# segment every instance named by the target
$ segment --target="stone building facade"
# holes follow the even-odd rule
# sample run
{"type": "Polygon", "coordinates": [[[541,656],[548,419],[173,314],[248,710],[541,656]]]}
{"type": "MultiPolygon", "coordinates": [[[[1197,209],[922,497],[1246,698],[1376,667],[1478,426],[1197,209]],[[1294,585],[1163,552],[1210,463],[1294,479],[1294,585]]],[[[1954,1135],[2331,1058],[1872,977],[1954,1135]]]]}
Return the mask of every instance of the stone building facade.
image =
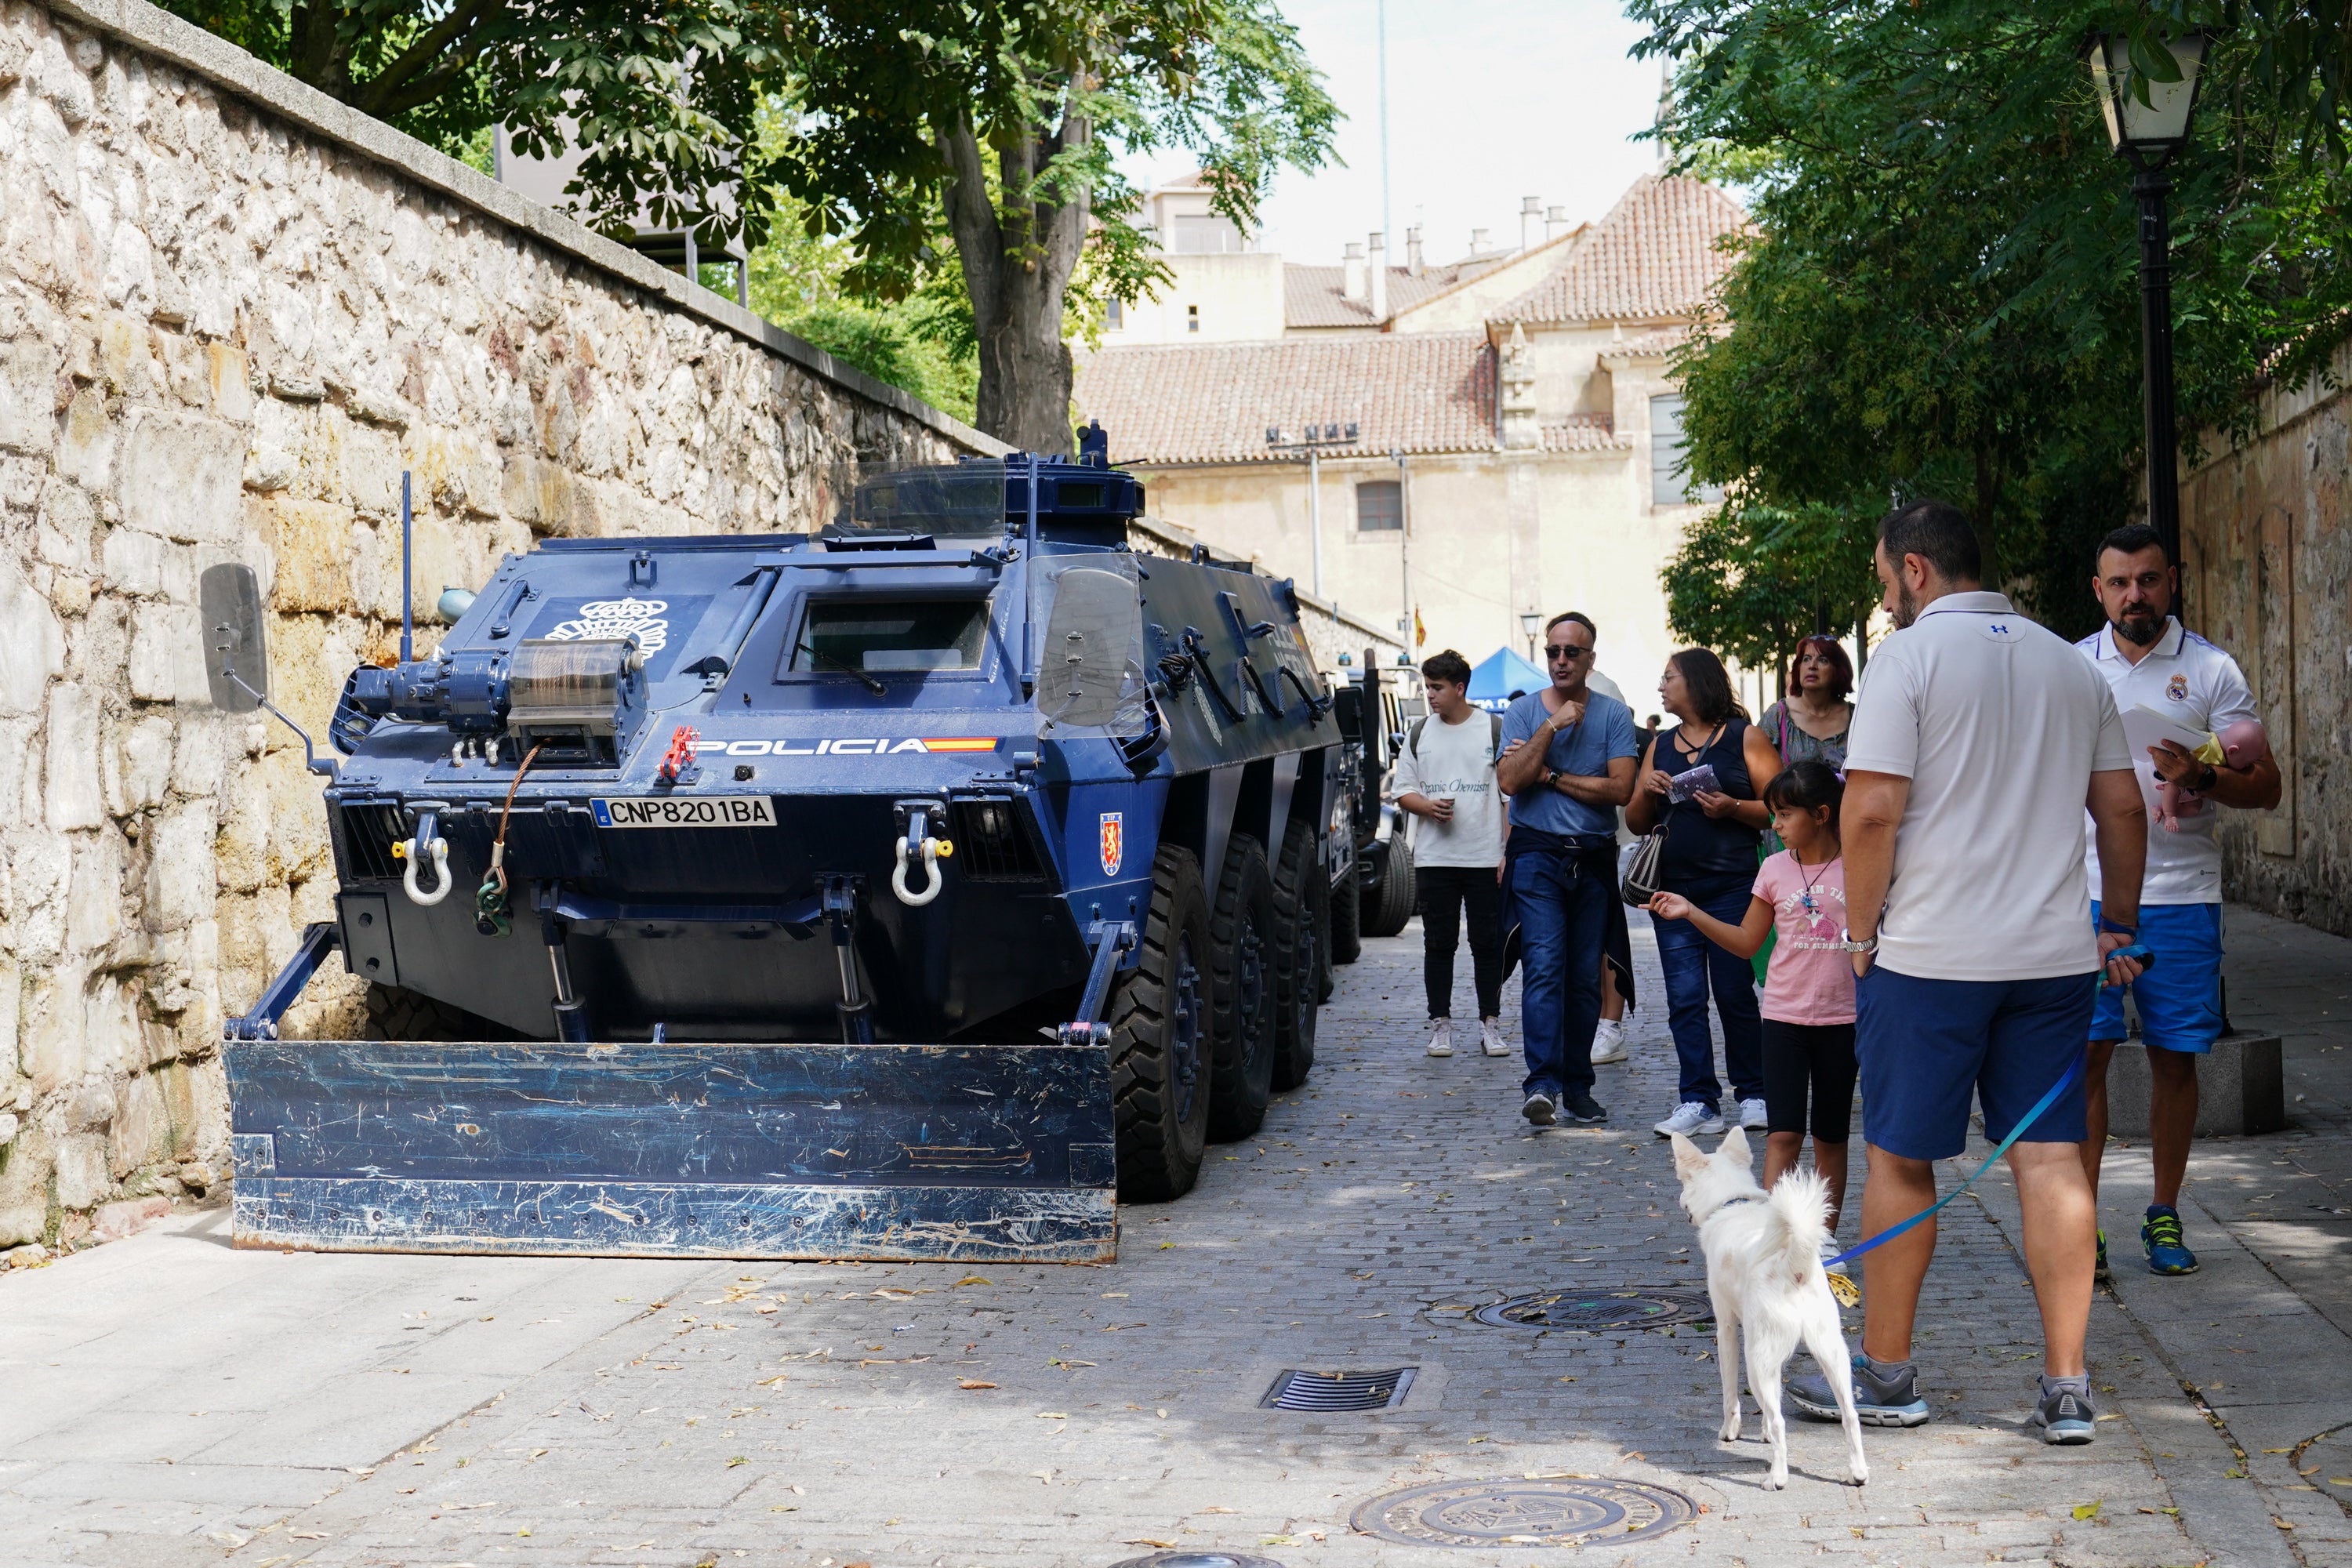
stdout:
{"type": "Polygon", "coordinates": [[[2227,896],[2339,934],[2352,935],[2352,787],[2342,764],[2352,747],[2352,342],[2338,348],[2330,380],[2268,394],[2254,439],[2234,449],[2221,443],[2180,489],[2187,622],[2233,654],[2244,670],[2282,770],[2281,805],[2272,813],[2223,812],[2220,821],[2227,896]]]}
{"type": "MultiPolygon", "coordinates": [[[[224,1014],[247,1005],[334,890],[318,784],[283,726],[209,708],[194,580],[215,562],[249,563],[268,594],[274,697],[319,737],[347,670],[394,651],[399,626],[401,475],[412,473],[419,651],[433,644],[432,606],[445,585],[478,586],[502,557],[545,535],[781,531],[815,522],[817,476],[839,459],[1003,450],[963,426],[142,3],[0,3],[0,1247],[74,1242],[142,1207],[218,1180],[227,1129],[218,1045],[224,1014]]],[[[355,1023],[354,986],[337,972],[289,1025],[345,1031],[355,1023]]]]}

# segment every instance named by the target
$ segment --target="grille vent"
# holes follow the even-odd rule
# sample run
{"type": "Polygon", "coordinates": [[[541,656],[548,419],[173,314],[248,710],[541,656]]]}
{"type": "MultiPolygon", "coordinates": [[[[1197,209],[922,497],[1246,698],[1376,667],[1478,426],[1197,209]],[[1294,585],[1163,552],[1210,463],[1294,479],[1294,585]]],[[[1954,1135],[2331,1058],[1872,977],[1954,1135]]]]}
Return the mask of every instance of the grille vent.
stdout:
{"type": "Polygon", "coordinates": [[[953,802],[956,861],[962,876],[972,880],[1011,880],[1041,879],[1044,873],[1025,805],[1007,797],[961,798],[953,802]]]}
{"type": "Polygon", "coordinates": [[[340,830],[337,836],[342,853],[344,879],[394,879],[401,876],[401,868],[392,856],[392,844],[406,837],[399,808],[386,804],[341,805],[338,809],[340,830]]]}
{"type": "Polygon", "coordinates": [[[1259,1404],[1262,1408],[1312,1412],[1353,1412],[1390,1408],[1402,1402],[1414,1380],[1416,1368],[1405,1368],[1361,1373],[1330,1373],[1287,1369],[1278,1375],[1259,1404]]]}

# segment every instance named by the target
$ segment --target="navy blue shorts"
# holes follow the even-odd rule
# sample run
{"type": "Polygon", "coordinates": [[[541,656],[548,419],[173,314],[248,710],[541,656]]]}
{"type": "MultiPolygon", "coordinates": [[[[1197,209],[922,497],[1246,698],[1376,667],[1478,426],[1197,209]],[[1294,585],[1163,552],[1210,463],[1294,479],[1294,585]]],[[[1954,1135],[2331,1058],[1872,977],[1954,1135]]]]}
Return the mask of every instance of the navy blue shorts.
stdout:
{"type": "MultiPolygon", "coordinates": [[[[2222,953],[2222,909],[2219,903],[2142,906],[2137,937],[2159,960],[2156,966],[2126,988],[2100,988],[2088,1036],[2092,1040],[2120,1041],[2126,1036],[2122,996],[2131,991],[2139,1013],[2143,1043],[2148,1047],[2186,1053],[2208,1053],[2221,1034],[2220,974],[2222,953]]],[[[2091,908],[2095,925],[2099,916],[2100,903],[2095,900],[2091,908]]]]}
{"type": "MultiPolygon", "coordinates": [[[[1980,982],[1914,978],[1876,965],[1857,982],[1856,1047],[1864,1103],[1864,1133],[1867,1143],[1900,1156],[1926,1161],[1958,1156],[1966,1149],[1971,1099],[1982,1103],[1986,1137],[1998,1143],[2071,1068],[2085,1040],[2098,977],[2092,973],[2029,980],[1980,982]]],[[[2022,1136],[2021,1142],[2079,1142],[2086,1137],[2084,1086],[2080,1077],[2022,1136]]]]}

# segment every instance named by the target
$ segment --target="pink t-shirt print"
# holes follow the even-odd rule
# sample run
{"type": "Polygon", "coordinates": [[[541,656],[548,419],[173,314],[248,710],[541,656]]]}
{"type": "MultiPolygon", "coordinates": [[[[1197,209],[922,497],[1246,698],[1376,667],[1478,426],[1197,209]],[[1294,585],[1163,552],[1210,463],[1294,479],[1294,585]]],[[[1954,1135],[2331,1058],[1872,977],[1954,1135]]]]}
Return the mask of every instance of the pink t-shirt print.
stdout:
{"type": "Polygon", "coordinates": [[[1767,858],[1759,868],[1751,891],[1773,907],[1776,939],[1760,1002],[1761,1016],[1774,1021],[1800,1025],[1849,1024],[1857,1019],[1851,954],[1838,947],[1848,923],[1842,858],[1822,865],[1801,868],[1790,852],[1784,850],[1767,858]]]}

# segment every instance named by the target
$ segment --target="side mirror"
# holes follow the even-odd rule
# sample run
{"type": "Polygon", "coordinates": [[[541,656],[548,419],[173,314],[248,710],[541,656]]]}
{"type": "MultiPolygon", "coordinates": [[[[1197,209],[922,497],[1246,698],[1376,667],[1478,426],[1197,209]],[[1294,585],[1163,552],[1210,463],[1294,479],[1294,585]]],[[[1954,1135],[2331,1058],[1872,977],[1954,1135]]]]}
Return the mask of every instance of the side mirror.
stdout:
{"type": "Polygon", "coordinates": [[[268,699],[268,680],[263,605],[255,571],[243,563],[225,563],[205,569],[200,579],[199,596],[210,698],[215,707],[227,713],[247,713],[258,710],[268,699]]]}

